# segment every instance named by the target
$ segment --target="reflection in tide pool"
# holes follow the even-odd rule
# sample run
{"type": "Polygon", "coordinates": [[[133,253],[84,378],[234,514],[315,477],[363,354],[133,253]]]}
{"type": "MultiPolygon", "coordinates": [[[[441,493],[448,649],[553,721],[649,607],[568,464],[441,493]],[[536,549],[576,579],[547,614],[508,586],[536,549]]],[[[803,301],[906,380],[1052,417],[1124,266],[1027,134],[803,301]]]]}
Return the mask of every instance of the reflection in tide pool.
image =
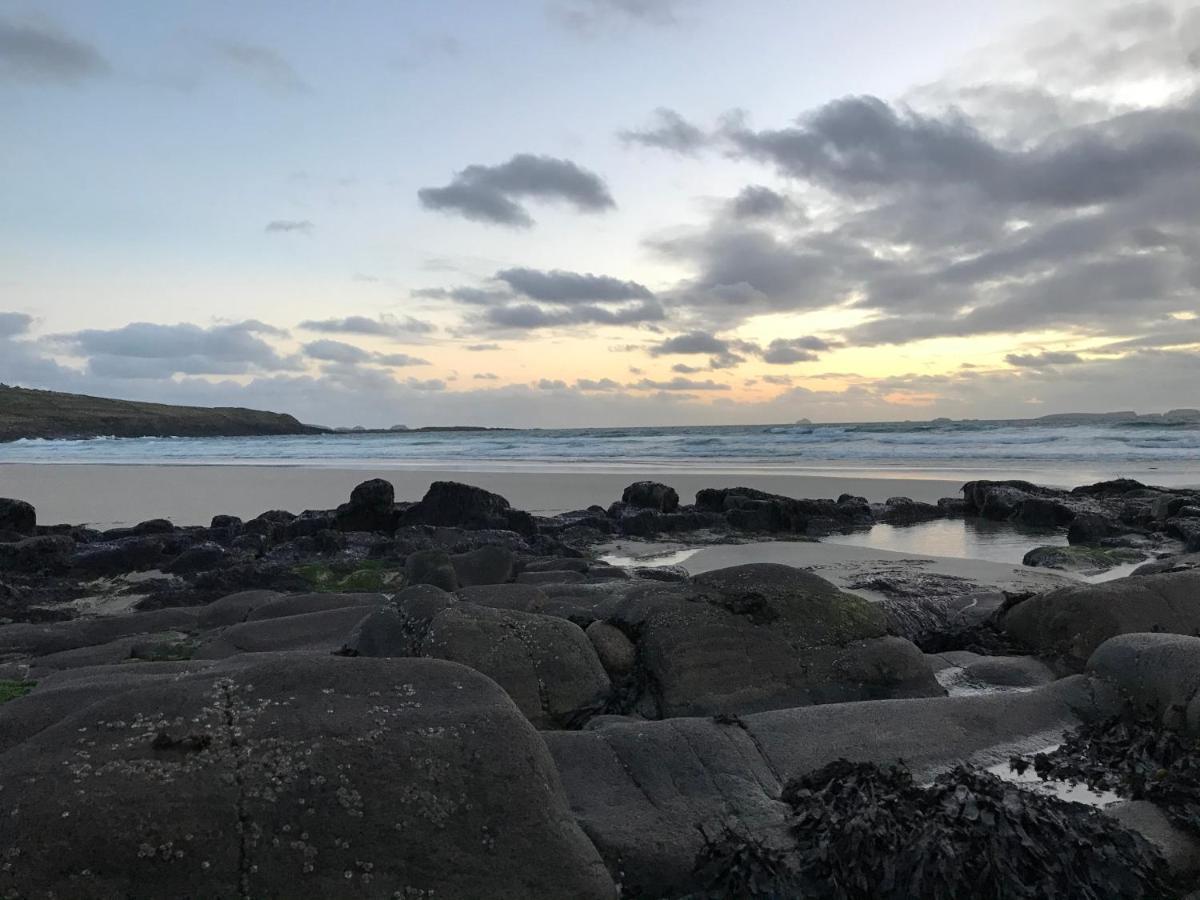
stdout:
{"type": "Polygon", "coordinates": [[[868,531],[847,535],[833,535],[824,539],[831,543],[887,550],[909,554],[985,560],[1019,565],[1029,550],[1039,546],[1060,546],[1068,544],[1065,533],[1057,530],[1018,528],[1011,524],[975,519],[950,519],[907,526],[877,525],[868,531]]]}

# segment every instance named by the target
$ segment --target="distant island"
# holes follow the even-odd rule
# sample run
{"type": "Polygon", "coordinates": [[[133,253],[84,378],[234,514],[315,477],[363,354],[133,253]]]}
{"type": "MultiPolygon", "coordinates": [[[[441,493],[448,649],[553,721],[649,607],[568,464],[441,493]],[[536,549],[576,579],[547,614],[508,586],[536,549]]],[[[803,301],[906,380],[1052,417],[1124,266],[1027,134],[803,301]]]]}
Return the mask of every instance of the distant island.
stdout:
{"type": "Polygon", "coordinates": [[[325,429],[303,424],[291,415],[242,408],[222,407],[213,408],[181,406],[120,400],[0,385],[0,442],[25,438],[78,439],[105,436],[128,437],[204,437],[321,434],[325,429]]]}

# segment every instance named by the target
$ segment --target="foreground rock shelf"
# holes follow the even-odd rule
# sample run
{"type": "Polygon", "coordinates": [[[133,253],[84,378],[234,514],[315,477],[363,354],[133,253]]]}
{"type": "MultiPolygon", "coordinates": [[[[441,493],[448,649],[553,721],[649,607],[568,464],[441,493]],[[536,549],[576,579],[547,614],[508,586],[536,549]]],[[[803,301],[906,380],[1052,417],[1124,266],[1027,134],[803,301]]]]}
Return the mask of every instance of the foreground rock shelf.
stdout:
{"type": "MultiPolygon", "coordinates": [[[[959,779],[958,794],[1023,791],[982,771],[1040,751],[1117,716],[1140,717],[1195,755],[1200,720],[1200,572],[1167,531],[1190,500],[1139,486],[1054,494],[1032,487],[966,485],[966,499],[921,509],[906,502],[809,501],[707,491],[686,509],[665,485],[635,483],[617,505],[541,520],[476,487],[439,482],[419,503],[396,503],[386,481],[364,483],[339,510],[265,514],[248,522],[220,516],[207,528],[178,528],[162,519],[104,534],[70,526],[39,526],[29,505],[0,499],[0,602],[11,622],[0,627],[0,897],[592,897],[793,896],[821,881],[830,897],[863,896],[820,879],[802,833],[811,793],[850,777],[896,786],[897,803],[921,802],[915,787],[937,777],[959,779]],[[851,527],[948,515],[1042,516],[1064,530],[1119,496],[1151,517],[1127,516],[1162,557],[1133,577],[1006,596],[972,618],[945,615],[946,598],[912,591],[905,607],[872,601],[801,568],[745,564],[692,576],[677,567],[626,569],[597,561],[588,548],[613,535],[676,533],[682,515],[696,541],[810,536],[833,520],[851,527]]],[[[1159,795],[1147,801],[1136,788],[1109,816],[1041,797],[1019,814],[1052,829],[1065,871],[1102,873],[1117,858],[1129,876],[1114,896],[1183,896],[1200,866],[1200,809],[1159,795]]],[[[952,840],[1003,841],[1002,833],[957,817],[952,840]]],[[[1036,866],[1050,891],[1057,868],[1043,859],[1036,866]]],[[[1001,857],[1019,861],[1026,849],[994,845],[1001,857]]],[[[948,883],[929,896],[969,896],[948,883]]]]}

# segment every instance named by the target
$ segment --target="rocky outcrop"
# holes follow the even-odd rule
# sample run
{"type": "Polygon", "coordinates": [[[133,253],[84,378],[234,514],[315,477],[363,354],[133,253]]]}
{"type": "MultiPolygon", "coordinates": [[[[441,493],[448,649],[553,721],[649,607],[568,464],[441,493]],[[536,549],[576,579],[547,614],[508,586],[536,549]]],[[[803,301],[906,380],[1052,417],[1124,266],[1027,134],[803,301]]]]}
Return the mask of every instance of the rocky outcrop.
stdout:
{"type": "Polygon", "coordinates": [[[480,488],[455,482],[434,482],[420,502],[404,511],[402,521],[407,524],[419,524],[460,527],[474,529],[497,529],[510,530],[526,536],[533,536],[537,532],[532,516],[525,512],[513,509],[505,498],[480,488]]]}
{"type": "Polygon", "coordinates": [[[390,482],[380,479],[373,479],[355,486],[348,502],[338,507],[336,514],[337,527],[343,531],[394,531],[398,520],[398,514],[395,508],[394,489],[390,482]]]}
{"type": "MultiPolygon", "coordinates": [[[[256,660],[114,692],[105,699],[63,710],[61,718],[0,756],[0,788],[5,799],[6,863],[0,870],[0,894],[148,898],[179,896],[266,897],[434,896],[451,898],[557,896],[612,899],[617,892],[595,849],[569,812],[553,761],[535,732],[495,683],[463,666],[427,659],[349,659],[291,656],[256,660]]],[[[0,708],[0,723],[12,709],[48,702],[53,692],[38,692],[0,708]]]]}
{"type": "Polygon", "coordinates": [[[649,481],[642,481],[630,485],[624,489],[621,500],[628,506],[641,509],[649,509],[664,513],[673,513],[679,506],[679,497],[675,489],[660,483],[649,481]]]}
{"type": "Polygon", "coordinates": [[[31,536],[35,533],[36,525],[36,512],[34,507],[25,501],[7,498],[0,498],[0,533],[7,532],[25,536],[31,536]]]}
{"type": "Polygon", "coordinates": [[[1200,736],[1200,638],[1190,635],[1155,633],[1129,633],[1107,640],[1093,652],[1087,662],[1088,672],[1115,685],[1130,705],[1139,713],[1148,714],[1162,721],[1165,727],[1200,736]]]}
{"type": "Polygon", "coordinates": [[[1200,634],[1200,570],[1123,578],[1099,584],[1074,586],[1051,591],[1026,599],[1011,608],[1000,617],[1001,626],[1009,637],[1038,655],[1053,660],[1069,671],[1080,671],[1092,653],[1105,641],[1118,635],[1146,632],[1192,635],[1200,634]]]}

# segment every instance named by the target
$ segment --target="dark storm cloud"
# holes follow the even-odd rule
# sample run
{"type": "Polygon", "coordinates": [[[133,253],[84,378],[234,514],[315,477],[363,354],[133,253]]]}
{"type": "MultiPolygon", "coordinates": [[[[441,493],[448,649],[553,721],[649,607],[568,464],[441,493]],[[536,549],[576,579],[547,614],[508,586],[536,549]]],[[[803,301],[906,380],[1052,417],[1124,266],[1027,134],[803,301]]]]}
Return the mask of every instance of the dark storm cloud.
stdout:
{"type": "Polygon", "coordinates": [[[32,316],[26,314],[13,312],[0,312],[0,338],[12,337],[26,333],[31,327],[33,320],[32,316]]]}
{"type": "Polygon", "coordinates": [[[670,151],[681,154],[692,154],[703,148],[709,141],[708,135],[701,129],[688,121],[677,112],[668,108],[660,107],[654,111],[652,123],[645,128],[620,131],[618,136],[625,142],[670,151]]]}
{"type": "Polygon", "coordinates": [[[72,83],[110,72],[110,66],[98,50],[83,41],[46,26],[0,18],[0,79],[9,78],[33,81],[72,83]]]}
{"type": "Polygon", "coordinates": [[[578,302],[612,302],[638,299],[653,300],[653,294],[645,286],[633,281],[626,281],[610,277],[556,270],[542,271],[526,268],[512,268],[497,272],[494,277],[508,285],[513,291],[534,300],[552,303],[567,304],[578,302]]]}
{"type": "Polygon", "coordinates": [[[603,212],[616,206],[603,180],[597,175],[568,160],[529,154],[518,154],[508,161],[495,166],[473,165],[457,173],[452,181],[444,187],[421,188],[417,193],[424,208],[456,213],[469,219],[516,227],[531,227],[535,222],[520,201],[534,200],[565,203],[582,212],[603,212]]]}
{"type": "Polygon", "coordinates": [[[1013,150],[996,145],[963,116],[951,113],[936,117],[892,106],[877,98],[868,96],[839,99],[805,116],[793,127],[775,130],[730,129],[727,135],[741,154],[772,163],[784,174],[848,192],[863,193],[909,187],[965,185],[996,201],[1076,208],[1127,196],[1153,180],[1191,173],[1200,165],[1200,138],[1191,127],[1153,114],[1134,114],[1109,122],[1105,128],[1078,128],[1027,149],[1013,150]]]}
{"type": "Polygon", "coordinates": [[[342,318],[336,318],[321,320],[307,320],[300,323],[299,327],[306,330],[321,333],[337,333],[387,337],[404,337],[412,335],[424,335],[433,332],[435,328],[431,323],[412,317],[398,318],[384,316],[374,319],[362,316],[349,316],[342,318]]]}
{"type": "Polygon", "coordinates": [[[1077,354],[1072,352],[1052,351],[1046,351],[1035,354],[1020,354],[1012,353],[1005,356],[1006,362],[1015,367],[1022,368],[1033,368],[1040,369],[1050,366],[1079,364],[1085,360],[1077,354]]]}
{"type": "Polygon", "coordinates": [[[311,221],[305,220],[273,220],[268,222],[264,229],[268,233],[296,233],[311,234],[315,227],[311,221]]]}
{"type": "Polygon", "coordinates": [[[311,91],[310,87],[287,60],[277,52],[267,47],[233,41],[218,41],[213,45],[217,55],[234,70],[259,84],[263,88],[280,93],[302,94],[311,91]]]}

